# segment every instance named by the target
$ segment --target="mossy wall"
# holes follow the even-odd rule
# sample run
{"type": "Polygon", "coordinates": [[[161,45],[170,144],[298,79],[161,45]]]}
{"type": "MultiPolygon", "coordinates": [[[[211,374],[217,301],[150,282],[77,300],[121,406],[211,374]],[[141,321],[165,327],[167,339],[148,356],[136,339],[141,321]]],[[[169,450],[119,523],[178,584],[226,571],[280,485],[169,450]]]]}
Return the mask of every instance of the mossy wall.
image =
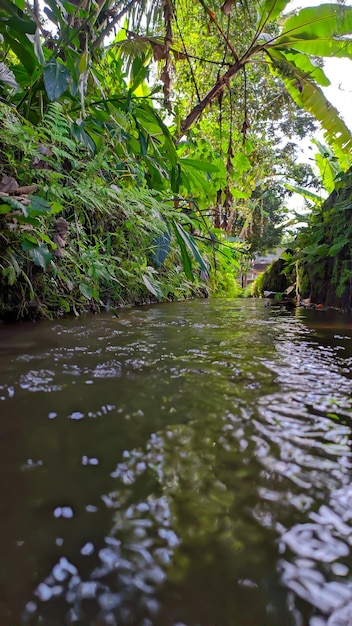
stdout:
{"type": "Polygon", "coordinates": [[[261,288],[262,292],[267,291],[280,292],[284,292],[291,282],[285,272],[286,261],[280,258],[273,262],[272,262],[265,272],[262,278],[261,283],[261,288]]]}
{"type": "Polygon", "coordinates": [[[336,307],[348,311],[352,311],[352,169],[347,174],[343,175],[335,190],[317,211],[313,213],[309,226],[298,238],[297,289],[303,298],[311,296],[312,303],[319,304],[330,307],[336,307]]]}

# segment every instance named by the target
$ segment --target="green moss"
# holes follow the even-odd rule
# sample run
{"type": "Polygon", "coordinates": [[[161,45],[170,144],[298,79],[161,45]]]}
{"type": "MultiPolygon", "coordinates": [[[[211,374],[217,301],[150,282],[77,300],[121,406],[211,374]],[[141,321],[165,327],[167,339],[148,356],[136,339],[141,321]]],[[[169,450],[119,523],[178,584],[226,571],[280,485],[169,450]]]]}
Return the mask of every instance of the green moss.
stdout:
{"type": "Polygon", "coordinates": [[[352,239],[352,194],[351,177],[350,173],[344,179],[344,184],[340,184],[338,189],[334,191],[321,207],[313,211],[308,227],[298,236],[297,243],[299,250],[297,254],[298,261],[297,282],[300,292],[303,297],[310,295],[313,303],[321,302],[329,306],[335,306],[351,310],[351,305],[349,292],[352,273],[352,249],[350,243],[352,239]]]}
{"type": "Polygon", "coordinates": [[[285,258],[279,258],[271,263],[263,274],[259,275],[254,283],[253,291],[253,295],[263,295],[263,291],[269,291],[281,293],[285,291],[295,280],[291,278],[294,276],[294,270],[291,264],[291,251],[284,253],[285,258]]]}

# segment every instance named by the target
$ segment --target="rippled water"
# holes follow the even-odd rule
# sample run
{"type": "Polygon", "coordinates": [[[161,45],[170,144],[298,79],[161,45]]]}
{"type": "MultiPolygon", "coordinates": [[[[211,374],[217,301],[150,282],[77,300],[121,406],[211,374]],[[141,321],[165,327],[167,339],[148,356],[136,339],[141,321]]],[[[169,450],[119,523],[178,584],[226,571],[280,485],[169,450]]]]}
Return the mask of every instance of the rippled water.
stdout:
{"type": "Polygon", "coordinates": [[[266,308],[261,300],[214,301],[204,300],[120,311],[119,317],[101,316],[0,328],[0,626],[62,626],[68,624],[101,626],[352,626],[352,486],[351,482],[352,364],[352,319],[337,313],[306,311],[288,312],[266,308]]]}

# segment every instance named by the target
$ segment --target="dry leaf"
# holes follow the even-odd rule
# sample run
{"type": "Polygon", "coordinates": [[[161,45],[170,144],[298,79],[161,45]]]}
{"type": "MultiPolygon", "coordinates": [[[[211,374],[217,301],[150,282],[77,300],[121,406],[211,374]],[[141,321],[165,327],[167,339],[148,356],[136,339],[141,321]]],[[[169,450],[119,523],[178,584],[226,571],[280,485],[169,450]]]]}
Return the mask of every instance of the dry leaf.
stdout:
{"type": "Polygon", "coordinates": [[[159,61],[166,58],[168,53],[166,48],[164,45],[151,41],[151,47],[152,45],[154,59],[155,61],[159,61]]]}
{"type": "Polygon", "coordinates": [[[13,177],[5,175],[3,175],[0,180],[0,191],[8,194],[13,193],[17,190],[19,186],[17,182],[13,177]]]}
{"type": "Polygon", "coordinates": [[[222,5],[221,10],[222,11],[224,15],[230,15],[232,9],[233,1],[234,0],[225,0],[224,4],[222,5]]]}

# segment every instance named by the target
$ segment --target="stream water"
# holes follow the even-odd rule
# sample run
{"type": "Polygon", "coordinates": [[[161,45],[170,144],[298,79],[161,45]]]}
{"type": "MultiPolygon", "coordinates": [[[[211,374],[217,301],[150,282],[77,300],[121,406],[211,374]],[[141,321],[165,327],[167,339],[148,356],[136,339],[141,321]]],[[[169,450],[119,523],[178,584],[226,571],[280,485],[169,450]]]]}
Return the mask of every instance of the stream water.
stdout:
{"type": "Polygon", "coordinates": [[[205,300],[121,310],[118,317],[108,315],[0,327],[0,626],[248,626],[352,626],[352,487],[351,476],[352,376],[352,318],[336,312],[274,310],[255,300],[205,300]]]}

